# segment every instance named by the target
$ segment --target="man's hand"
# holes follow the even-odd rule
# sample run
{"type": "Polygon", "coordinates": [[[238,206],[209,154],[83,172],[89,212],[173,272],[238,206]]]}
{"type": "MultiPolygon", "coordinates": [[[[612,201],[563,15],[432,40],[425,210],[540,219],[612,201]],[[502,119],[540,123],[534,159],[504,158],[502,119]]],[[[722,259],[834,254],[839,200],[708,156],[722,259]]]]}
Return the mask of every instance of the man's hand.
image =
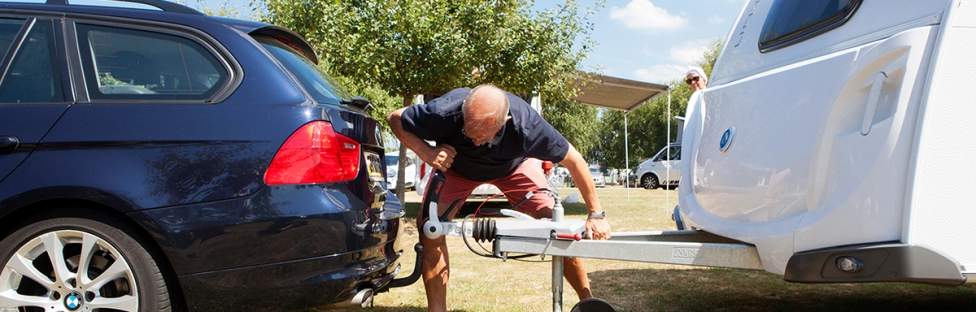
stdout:
{"type": "Polygon", "coordinates": [[[443,144],[430,148],[425,155],[421,156],[422,160],[435,169],[445,172],[453,164],[455,155],[457,154],[456,150],[452,146],[443,144]]]}
{"type": "Polygon", "coordinates": [[[587,219],[585,223],[586,230],[587,234],[587,239],[594,240],[606,240],[611,237],[609,224],[605,218],[600,218],[598,219],[587,219]]]}

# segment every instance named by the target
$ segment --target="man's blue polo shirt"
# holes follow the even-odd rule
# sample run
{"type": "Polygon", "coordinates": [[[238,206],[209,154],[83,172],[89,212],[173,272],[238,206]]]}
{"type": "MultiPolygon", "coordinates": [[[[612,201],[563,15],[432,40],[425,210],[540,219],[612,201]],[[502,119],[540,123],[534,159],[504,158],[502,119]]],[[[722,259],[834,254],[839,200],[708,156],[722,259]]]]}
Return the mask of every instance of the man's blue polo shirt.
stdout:
{"type": "Polygon", "coordinates": [[[486,145],[477,146],[461,132],[464,122],[461,107],[464,99],[471,91],[467,88],[458,88],[424,105],[414,105],[407,108],[401,115],[402,127],[425,140],[453,146],[457,152],[450,169],[469,180],[484,182],[505,176],[513,172],[528,157],[557,162],[564,160],[569,148],[569,142],[523,100],[515,95],[506,92],[510,103],[509,115],[512,117],[501,130],[501,137],[486,145]]]}

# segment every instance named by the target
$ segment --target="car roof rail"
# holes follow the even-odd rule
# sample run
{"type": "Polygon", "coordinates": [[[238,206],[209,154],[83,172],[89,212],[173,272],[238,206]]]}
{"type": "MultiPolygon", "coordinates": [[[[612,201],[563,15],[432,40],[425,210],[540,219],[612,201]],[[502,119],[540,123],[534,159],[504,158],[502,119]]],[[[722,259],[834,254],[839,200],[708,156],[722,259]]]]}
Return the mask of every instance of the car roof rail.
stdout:
{"type": "MultiPolygon", "coordinates": [[[[107,0],[104,2],[109,2],[113,1],[120,2],[126,2],[137,3],[155,7],[165,12],[172,12],[199,15],[206,15],[206,14],[186,6],[177,3],[160,0],[107,0]]],[[[69,0],[46,0],[46,4],[65,5],[70,5],[69,0]]]]}

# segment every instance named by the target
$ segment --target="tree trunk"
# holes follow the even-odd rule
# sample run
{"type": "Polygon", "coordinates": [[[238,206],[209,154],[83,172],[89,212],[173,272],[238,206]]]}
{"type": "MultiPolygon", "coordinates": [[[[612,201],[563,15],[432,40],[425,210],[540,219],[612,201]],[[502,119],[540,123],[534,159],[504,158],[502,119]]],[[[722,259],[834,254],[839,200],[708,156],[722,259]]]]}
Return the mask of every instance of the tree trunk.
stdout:
{"type": "MultiPolygon", "coordinates": [[[[405,206],[405,177],[406,155],[407,146],[406,148],[401,142],[399,150],[398,171],[397,183],[395,191],[396,196],[400,199],[401,204],[405,206]]],[[[410,94],[403,97],[403,107],[407,107],[412,104],[414,95],[410,94]]],[[[421,182],[414,180],[415,184],[421,182]]],[[[415,170],[420,170],[419,165],[415,170]]]]}

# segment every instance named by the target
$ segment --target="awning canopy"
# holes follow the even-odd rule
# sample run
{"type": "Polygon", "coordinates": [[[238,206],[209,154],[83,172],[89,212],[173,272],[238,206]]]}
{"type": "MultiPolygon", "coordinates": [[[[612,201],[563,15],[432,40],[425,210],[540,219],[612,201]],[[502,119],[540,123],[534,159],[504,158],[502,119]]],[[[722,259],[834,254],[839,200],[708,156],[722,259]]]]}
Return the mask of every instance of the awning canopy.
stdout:
{"type": "Polygon", "coordinates": [[[642,105],[668,92],[668,86],[664,85],[644,82],[583,72],[576,72],[582,77],[576,81],[581,90],[575,99],[578,103],[604,108],[614,109],[629,112],[638,108],[642,105]]]}

